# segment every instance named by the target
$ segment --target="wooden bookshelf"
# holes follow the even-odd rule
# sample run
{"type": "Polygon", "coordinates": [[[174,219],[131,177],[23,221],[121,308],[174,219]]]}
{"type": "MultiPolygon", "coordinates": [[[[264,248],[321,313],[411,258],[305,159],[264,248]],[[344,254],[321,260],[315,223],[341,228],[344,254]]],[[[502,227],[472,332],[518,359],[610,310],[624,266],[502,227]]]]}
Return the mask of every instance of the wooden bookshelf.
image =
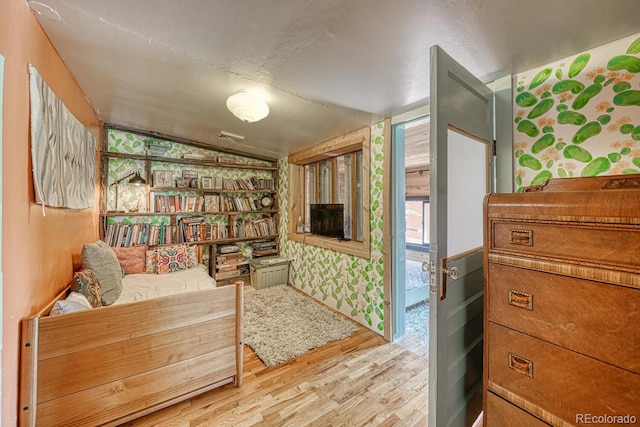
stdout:
{"type": "MultiPolygon", "coordinates": [[[[133,150],[114,143],[106,127],[104,149],[101,153],[102,169],[100,237],[110,244],[122,246],[145,244],[152,247],[181,243],[186,243],[201,246],[200,252],[208,250],[209,270],[211,275],[215,277],[215,266],[218,246],[236,243],[275,241],[274,253],[278,253],[278,235],[279,209],[277,201],[278,187],[278,168],[275,160],[253,159],[249,156],[237,153],[230,155],[215,147],[206,150],[201,144],[182,140],[174,141],[169,137],[162,141],[168,154],[162,155],[148,155],[140,144],[133,150]],[[140,194],[137,206],[125,203],[114,206],[114,193],[120,192],[126,183],[113,184],[128,172],[134,164],[147,183],[142,190],[137,190],[140,194]],[[204,189],[198,180],[195,187],[178,186],[186,171],[196,171],[197,179],[210,178],[208,184],[217,183],[204,189]],[[189,218],[202,218],[202,224],[196,240],[189,241],[186,231],[189,218]],[[165,227],[164,231],[173,233],[169,239],[150,240],[150,235],[144,236],[139,233],[150,232],[151,227],[165,227]],[[154,185],[154,177],[162,176],[162,172],[168,172],[172,185],[154,185]],[[203,158],[178,158],[175,152],[186,152],[191,149],[197,150],[203,158]],[[235,156],[248,162],[217,161],[212,158],[223,157],[228,158],[235,156]],[[204,200],[218,200],[218,205],[213,209],[207,209],[204,200]],[[130,233],[130,236],[114,240],[112,235],[116,233],[130,233]],[[214,236],[207,236],[207,230],[217,226],[218,233],[214,236]],[[263,197],[271,201],[264,209],[260,208],[263,197]]],[[[162,137],[130,131],[141,140],[156,141],[162,137]]],[[[195,231],[197,223],[193,223],[190,228],[195,231]]],[[[117,128],[115,132],[127,132],[117,128]]],[[[263,256],[258,251],[254,256],[263,256]]]]}

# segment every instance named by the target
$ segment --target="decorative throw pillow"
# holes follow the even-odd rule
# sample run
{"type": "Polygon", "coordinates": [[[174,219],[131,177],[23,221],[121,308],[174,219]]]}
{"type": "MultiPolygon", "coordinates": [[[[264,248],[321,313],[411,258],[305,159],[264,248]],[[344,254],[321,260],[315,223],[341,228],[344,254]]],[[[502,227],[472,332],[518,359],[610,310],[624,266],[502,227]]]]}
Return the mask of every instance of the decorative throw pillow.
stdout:
{"type": "Polygon", "coordinates": [[[92,308],[102,307],[100,283],[93,270],[89,269],[85,269],[74,273],[73,278],[69,284],[71,291],[79,293],[85,296],[92,308]]]}
{"type": "Polygon", "coordinates": [[[157,273],[160,274],[183,270],[189,268],[189,263],[186,245],[174,245],[170,246],[165,246],[156,248],[157,253],[158,267],[157,273]]]}
{"type": "Polygon", "coordinates": [[[81,256],[83,268],[93,270],[100,284],[102,297],[102,305],[110,305],[117,300],[122,291],[122,269],[118,260],[112,248],[102,241],[83,245],[81,256]]]}
{"type": "Polygon", "coordinates": [[[71,292],[66,299],[56,301],[52,309],[49,314],[52,315],[58,315],[78,311],[89,310],[93,307],[91,305],[85,296],[77,292],[71,292]]]}
{"type": "Polygon", "coordinates": [[[188,260],[189,264],[189,268],[198,266],[198,256],[197,247],[190,245],[186,245],[187,251],[188,260]]]}
{"type": "Polygon", "coordinates": [[[146,258],[147,246],[133,246],[131,247],[114,247],[113,249],[120,264],[126,274],[131,274],[146,273],[146,258]]]}
{"type": "Polygon", "coordinates": [[[149,274],[156,274],[158,271],[158,260],[156,248],[151,250],[147,250],[146,253],[146,273],[149,274]]]}

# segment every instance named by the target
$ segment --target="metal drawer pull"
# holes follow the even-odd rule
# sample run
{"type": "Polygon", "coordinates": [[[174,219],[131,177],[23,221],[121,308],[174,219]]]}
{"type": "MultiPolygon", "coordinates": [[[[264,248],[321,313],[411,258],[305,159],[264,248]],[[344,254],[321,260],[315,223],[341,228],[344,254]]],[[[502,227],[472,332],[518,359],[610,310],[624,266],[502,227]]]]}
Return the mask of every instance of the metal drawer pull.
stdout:
{"type": "Polygon", "coordinates": [[[515,245],[533,246],[533,230],[512,229],[510,230],[509,243],[515,245]]]}
{"type": "Polygon", "coordinates": [[[516,355],[512,353],[509,353],[509,368],[520,374],[525,375],[533,379],[533,362],[521,357],[516,355]]]}
{"type": "Polygon", "coordinates": [[[533,295],[528,293],[517,291],[510,289],[508,295],[508,301],[510,305],[520,308],[526,309],[532,311],[533,309],[533,295]]]}

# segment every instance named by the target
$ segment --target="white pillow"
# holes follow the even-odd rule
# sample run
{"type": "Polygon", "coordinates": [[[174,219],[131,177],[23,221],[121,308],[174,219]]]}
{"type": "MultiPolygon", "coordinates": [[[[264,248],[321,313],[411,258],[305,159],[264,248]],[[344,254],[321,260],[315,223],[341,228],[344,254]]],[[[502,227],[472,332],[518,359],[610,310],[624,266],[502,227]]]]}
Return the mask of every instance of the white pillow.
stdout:
{"type": "Polygon", "coordinates": [[[49,315],[56,315],[85,310],[93,308],[87,298],[83,294],[76,292],[71,292],[66,299],[56,301],[49,315]]]}

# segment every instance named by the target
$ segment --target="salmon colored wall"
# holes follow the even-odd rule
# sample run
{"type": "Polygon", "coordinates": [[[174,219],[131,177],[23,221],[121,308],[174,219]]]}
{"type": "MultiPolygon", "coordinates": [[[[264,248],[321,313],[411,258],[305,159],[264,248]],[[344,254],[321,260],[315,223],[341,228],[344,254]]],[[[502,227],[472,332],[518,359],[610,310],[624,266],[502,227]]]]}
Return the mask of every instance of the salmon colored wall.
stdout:
{"type": "Polygon", "coordinates": [[[29,86],[28,63],[33,64],[50,87],[69,109],[95,136],[97,141],[102,144],[102,124],[41,28],[24,0],[1,0],[0,5],[0,52],[5,58],[2,165],[2,223],[3,317],[2,346],[2,426],[16,425],[18,407],[18,387],[20,320],[38,310],[66,285],[79,263],[79,254],[83,243],[98,239],[98,208],[79,210],[45,208],[43,217],[41,206],[35,204],[30,157],[29,120],[29,86]]]}

